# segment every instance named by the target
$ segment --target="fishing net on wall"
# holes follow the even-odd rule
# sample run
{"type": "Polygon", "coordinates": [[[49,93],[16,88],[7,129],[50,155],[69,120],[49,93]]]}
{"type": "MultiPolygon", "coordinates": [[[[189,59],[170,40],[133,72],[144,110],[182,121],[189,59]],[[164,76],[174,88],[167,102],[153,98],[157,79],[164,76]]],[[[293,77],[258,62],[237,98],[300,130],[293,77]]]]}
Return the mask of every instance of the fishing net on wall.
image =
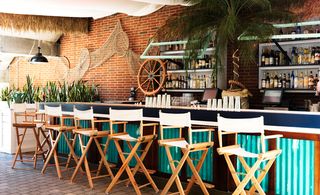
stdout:
{"type": "Polygon", "coordinates": [[[140,65],[139,55],[132,51],[129,47],[129,39],[126,33],[123,31],[120,20],[119,20],[116,25],[113,31],[104,44],[98,49],[90,53],[86,48],[82,49],[80,53],[80,57],[79,61],[75,67],[69,68],[66,64],[65,69],[65,73],[62,78],[67,82],[78,81],[84,76],[87,71],[102,65],[106,61],[110,59],[113,55],[117,54],[118,56],[126,58],[128,62],[132,74],[136,74],[140,65]]]}

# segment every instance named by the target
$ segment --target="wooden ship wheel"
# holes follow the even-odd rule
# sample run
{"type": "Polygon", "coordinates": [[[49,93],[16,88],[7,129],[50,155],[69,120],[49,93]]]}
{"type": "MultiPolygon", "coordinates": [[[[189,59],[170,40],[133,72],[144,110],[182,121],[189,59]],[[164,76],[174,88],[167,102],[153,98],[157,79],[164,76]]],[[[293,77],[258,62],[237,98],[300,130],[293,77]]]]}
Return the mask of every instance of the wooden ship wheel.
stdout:
{"type": "Polygon", "coordinates": [[[162,61],[158,59],[148,59],[143,62],[144,63],[140,66],[137,77],[138,81],[138,88],[147,96],[152,96],[158,93],[162,88],[166,80],[166,72],[165,63],[162,61]]]}

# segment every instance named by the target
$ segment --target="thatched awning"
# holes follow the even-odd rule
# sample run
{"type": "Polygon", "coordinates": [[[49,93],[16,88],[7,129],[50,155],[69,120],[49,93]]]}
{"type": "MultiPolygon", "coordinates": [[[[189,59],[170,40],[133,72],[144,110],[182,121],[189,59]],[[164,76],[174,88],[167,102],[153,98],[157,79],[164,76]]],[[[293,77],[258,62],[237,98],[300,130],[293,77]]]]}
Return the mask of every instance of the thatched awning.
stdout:
{"type": "Polygon", "coordinates": [[[89,24],[90,18],[80,18],[62,17],[44,16],[24,15],[14,14],[0,13],[0,27],[10,29],[15,29],[19,31],[35,31],[33,32],[46,31],[56,32],[69,33],[74,32],[87,33],[89,28],[89,24]]]}

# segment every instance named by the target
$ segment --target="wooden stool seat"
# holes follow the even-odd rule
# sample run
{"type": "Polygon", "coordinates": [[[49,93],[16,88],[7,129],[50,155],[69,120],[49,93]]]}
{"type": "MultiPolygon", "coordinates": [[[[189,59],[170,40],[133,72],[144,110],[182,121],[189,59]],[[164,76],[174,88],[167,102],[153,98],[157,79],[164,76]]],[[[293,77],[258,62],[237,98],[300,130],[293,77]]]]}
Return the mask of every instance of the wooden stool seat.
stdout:
{"type": "Polygon", "coordinates": [[[40,143],[40,131],[42,134],[42,128],[43,123],[35,122],[36,120],[36,116],[35,112],[27,112],[27,105],[24,103],[18,104],[16,103],[12,105],[12,106],[14,114],[14,118],[15,122],[12,124],[14,128],[15,126],[16,132],[17,142],[18,146],[13,160],[12,167],[14,169],[17,161],[22,162],[33,162],[33,166],[35,170],[36,168],[38,155],[42,155],[43,161],[46,158],[44,154],[43,148],[45,144],[46,143],[40,143]],[[32,130],[36,143],[36,147],[33,158],[32,160],[23,159],[21,148],[26,135],[28,129],[32,130]],[[20,129],[23,129],[23,133],[19,133],[20,129]],[[18,155],[20,158],[20,160],[18,160],[18,155]]]}
{"type": "Polygon", "coordinates": [[[108,138],[104,146],[104,150],[102,150],[101,145],[104,145],[99,143],[99,138],[108,137],[110,131],[98,131],[95,127],[95,123],[104,122],[110,122],[107,120],[96,120],[93,116],[93,111],[92,107],[88,110],[79,110],[74,107],[74,112],[75,130],[73,131],[77,136],[79,141],[82,154],[76,167],[71,178],[71,182],[73,182],[81,166],[84,162],[85,170],[90,188],[93,188],[93,180],[109,176],[113,179],[114,177],[111,168],[110,164],[106,161],[106,154],[109,143],[109,139],[108,138]],[[92,176],[92,172],[90,169],[87,158],[87,156],[90,146],[94,142],[97,148],[101,158],[99,164],[97,171],[95,176],[92,176]],[[85,127],[81,127],[80,122],[85,121],[90,122],[91,127],[89,128],[85,127]],[[101,170],[103,165],[104,165],[107,171],[107,175],[100,175],[101,170]],[[87,144],[84,144],[83,139],[82,141],[83,136],[89,137],[87,144]]]}
{"type": "Polygon", "coordinates": [[[160,195],[166,195],[173,184],[174,181],[178,189],[178,192],[172,194],[188,194],[195,183],[199,185],[202,191],[205,195],[209,195],[207,188],[208,186],[204,184],[199,174],[200,171],[206,157],[209,149],[213,146],[213,142],[211,140],[211,131],[214,129],[197,129],[193,130],[191,127],[191,117],[190,112],[186,113],[164,113],[160,111],[159,113],[160,119],[160,133],[161,137],[158,142],[160,146],[164,146],[169,161],[169,165],[172,171],[172,175],[165,186],[160,195]],[[184,191],[181,182],[179,178],[179,173],[186,162],[189,166],[192,172],[192,176],[188,183],[187,187],[184,191]],[[200,143],[193,143],[192,135],[196,132],[208,132],[208,140],[200,143]],[[179,161],[173,160],[170,150],[171,147],[177,147],[181,149],[183,155],[179,161]],[[177,128],[179,130],[179,134],[178,138],[164,139],[164,130],[176,131],[177,128]],[[189,155],[189,154],[198,151],[203,151],[201,157],[198,161],[196,168],[192,160],[189,155]],[[182,137],[182,129],[187,127],[188,131],[188,136],[189,142],[182,137]],[[177,163],[177,165],[174,164],[177,163]]]}
{"type": "Polygon", "coordinates": [[[110,120],[110,133],[109,138],[114,141],[116,147],[120,158],[122,162],[122,165],[117,173],[107,188],[105,192],[109,194],[115,185],[125,181],[127,186],[131,183],[136,193],[136,194],[140,195],[141,193],[140,189],[147,186],[151,185],[156,192],[160,191],[159,190],[150,175],[151,174],[146,168],[143,163],[144,160],[150,148],[153,141],[157,137],[155,133],[157,124],[154,123],[150,124],[143,124],[143,109],[121,110],[116,110],[109,108],[110,120]],[[140,122],[139,131],[140,135],[136,138],[129,135],[126,131],[126,125],[130,122],[135,122],[133,121],[140,122]],[[136,181],[134,177],[139,170],[143,172],[147,179],[148,183],[138,186],[136,181]],[[113,124],[123,124],[123,132],[115,133],[113,129],[113,124]],[[119,141],[125,142],[128,146],[130,150],[130,153],[125,153],[121,147],[119,141]],[[144,127],[147,126],[153,127],[153,131],[151,135],[144,135],[144,127]],[[133,169],[129,167],[129,162],[134,158],[136,159],[137,163],[133,169]],[[125,170],[129,178],[126,180],[119,181],[120,178],[125,170]],[[137,154],[138,150],[142,143],[146,143],[145,147],[140,155],[137,154]],[[130,144],[135,141],[134,145],[130,144]]]}
{"type": "Polygon", "coordinates": [[[248,194],[255,194],[256,190],[257,190],[259,194],[265,194],[260,184],[276,159],[276,157],[280,155],[282,151],[277,149],[277,150],[266,151],[265,140],[272,139],[282,137],[282,135],[278,135],[264,136],[264,120],[263,116],[254,118],[226,118],[222,117],[218,113],[218,128],[219,148],[217,149],[217,153],[224,156],[233,179],[237,187],[232,194],[237,195],[239,194],[244,195],[246,194],[245,188],[250,181],[252,181],[248,194]],[[260,138],[260,144],[257,149],[262,152],[254,153],[247,151],[240,146],[237,142],[237,137],[238,133],[255,134],[259,134],[260,138]],[[223,146],[223,135],[230,135],[230,134],[235,136],[235,142],[233,145],[223,146]],[[231,156],[236,156],[236,157],[245,170],[245,172],[241,173],[237,172],[235,167],[231,160],[231,156]],[[251,168],[246,161],[248,159],[256,159],[251,168]],[[241,182],[238,175],[245,175],[241,182]],[[262,162],[265,162],[265,165],[261,169],[262,162]],[[259,169],[264,170],[259,173],[259,169]],[[255,177],[256,173],[258,177],[255,177]]]}
{"type": "Polygon", "coordinates": [[[71,139],[67,136],[66,132],[71,132],[72,134],[72,130],[76,127],[72,126],[67,126],[64,124],[64,120],[67,119],[73,119],[73,117],[68,116],[64,116],[62,113],[61,104],[57,107],[50,107],[46,105],[45,106],[45,126],[44,124],[45,129],[49,131],[49,137],[51,145],[49,154],[48,155],[41,172],[44,174],[53,155],[54,159],[54,162],[57,174],[59,179],[63,178],[62,177],[61,173],[59,160],[58,158],[57,147],[59,143],[60,138],[63,137],[68,147],[69,151],[67,162],[65,166],[66,169],[68,169],[72,158],[77,165],[78,163],[78,158],[74,151],[75,141],[75,136],[71,139]],[[52,122],[54,118],[59,118],[60,122],[58,125],[50,123],[50,118],[52,122]]]}

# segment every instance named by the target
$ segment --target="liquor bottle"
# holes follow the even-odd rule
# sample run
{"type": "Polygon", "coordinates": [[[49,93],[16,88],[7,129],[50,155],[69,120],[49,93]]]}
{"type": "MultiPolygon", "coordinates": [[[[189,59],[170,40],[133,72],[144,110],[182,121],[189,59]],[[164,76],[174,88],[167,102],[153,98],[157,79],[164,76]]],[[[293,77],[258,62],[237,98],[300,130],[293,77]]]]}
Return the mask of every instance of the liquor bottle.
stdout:
{"type": "Polygon", "coordinates": [[[311,55],[310,64],[315,64],[315,52],[316,48],[314,47],[312,47],[311,50],[311,55]]]}
{"type": "Polygon", "coordinates": [[[312,89],[316,89],[317,84],[319,80],[318,75],[317,73],[314,78],[314,86],[313,84],[314,88],[312,89]]]}
{"type": "Polygon", "coordinates": [[[314,87],[314,77],[312,71],[310,71],[310,74],[308,80],[308,87],[309,89],[313,89],[314,87]]]}
{"type": "Polygon", "coordinates": [[[274,65],[276,65],[276,66],[280,65],[280,51],[277,51],[275,52],[274,65]]]}
{"type": "Polygon", "coordinates": [[[294,65],[296,65],[298,60],[297,57],[298,59],[297,52],[297,48],[296,47],[292,47],[291,56],[291,63],[294,65]]]}
{"type": "Polygon", "coordinates": [[[282,88],[283,87],[282,82],[283,78],[282,80],[282,77],[280,72],[278,79],[278,88],[282,88]]]}
{"type": "Polygon", "coordinates": [[[277,73],[275,73],[275,75],[273,79],[273,88],[278,88],[278,79],[279,79],[277,75],[277,73]]]}
{"type": "Polygon", "coordinates": [[[270,64],[270,60],[268,51],[266,48],[265,57],[265,66],[269,66],[270,64]]]}
{"type": "Polygon", "coordinates": [[[308,71],[305,71],[304,76],[303,88],[306,89],[308,88],[309,78],[307,72],[308,71]]]}
{"type": "Polygon", "coordinates": [[[293,69],[291,74],[290,81],[290,85],[291,83],[290,88],[296,88],[294,87],[295,81],[295,77],[293,69]]]}
{"type": "Polygon", "coordinates": [[[320,60],[320,47],[316,47],[315,52],[315,64],[319,64],[320,60]]]}
{"type": "Polygon", "coordinates": [[[272,72],[270,76],[269,88],[274,88],[274,77],[272,72]]]}
{"type": "Polygon", "coordinates": [[[191,78],[190,79],[190,74],[188,74],[187,76],[186,83],[187,81],[186,86],[189,90],[190,86],[190,82],[191,78]]]}
{"type": "Polygon", "coordinates": [[[169,75],[168,78],[167,84],[167,88],[172,88],[172,84],[171,75],[169,75]]]}
{"type": "Polygon", "coordinates": [[[286,75],[287,74],[283,73],[282,80],[282,88],[286,88],[286,84],[287,80],[286,75]]]}
{"type": "Polygon", "coordinates": [[[304,86],[304,81],[303,72],[300,72],[299,77],[298,88],[302,89],[304,86]]]}
{"type": "Polygon", "coordinates": [[[263,78],[261,80],[261,87],[262,89],[266,88],[266,73],[264,72],[263,78]]]}
{"type": "Polygon", "coordinates": [[[295,89],[299,87],[299,82],[300,78],[298,77],[298,73],[296,70],[294,80],[294,87],[295,89]]]}
{"type": "Polygon", "coordinates": [[[274,56],[275,58],[274,54],[274,50],[271,50],[270,52],[269,61],[269,65],[273,66],[274,64],[275,66],[274,56]]]}
{"type": "Polygon", "coordinates": [[[206,75],[206,88],[211,88],[212,87],[211,84],[211,78],[209,74],[207,77],[206,75]]]}
{"type": "Polygon", "coordinates": [[[291,77],[290,73],[288,73],[287,80],[286,79],[286,84],[285,88],[290,88],[291,86],[291,77]]]}
{"type": "Polygon", "coordinates": [[[303,48],[301,47],[299,47],[298,52],[298,57],[297,64],[301,64],[299,65],[303,64],[303,54],[304,56],[303,48]]]}
{"type": "Polygon", "coordinates": [[[192,90],[194,87],[194,82],[193,77],[190,73],[190,77],[189,86],[192,90]]]}
{"type": "Polygon", "coordinates": [[[264,49],[262,49],[261,60],[261,66],[265,66],[265,53],[264,49]]]}
{"type": "Polygon", "coordinates": [[[200,84],[201,80],[199,74],[196,80],[196,88],[200,88],[200,84]]]}
{"type": "Polygon", "coordinates": [[[265,81],[266,79],[266,83],[265,88],[270,88],[270,81],[269,72],[267,72],[267,75],[265,81]]]}

